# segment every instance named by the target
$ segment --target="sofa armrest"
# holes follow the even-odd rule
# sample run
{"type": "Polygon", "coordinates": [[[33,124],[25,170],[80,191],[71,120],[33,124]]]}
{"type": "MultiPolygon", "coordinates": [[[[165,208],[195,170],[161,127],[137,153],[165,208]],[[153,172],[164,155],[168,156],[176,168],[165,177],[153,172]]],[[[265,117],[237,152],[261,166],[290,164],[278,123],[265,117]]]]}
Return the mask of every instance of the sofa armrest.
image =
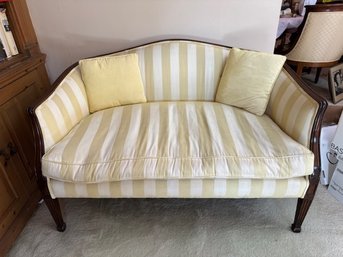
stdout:
{"type": "Polygon", "coordinates": [[[88,102],[84,86],[78,66],[72,67],[63,74],[61,76],[54,84],[49,92],[33,107],[28,110],[31,118],[35,135],[35,142],[40,144],[40,157],[62,138],[83,118],[89,114],[88,102]]]}
{"type": "Polygon", "coordinates": [[[266,112],[281,129],[296,141],[309,148],[313,151],[311,144],[319,141],[321,125],[324,114],[327,107],[327,102],[313,91],[305,82],[301,80],[289,66],[285,65],[276,82],[272,91],[266,112]]]}
{"type": "Polygon", "coordinates": [[[266,112],[282,130],[295,140],[310,149],[314,154],[314,171],[310,178],[310,185],[306,197],[313,197],[315,193],[319,179],[321,167],[320,158],[320,142],[319,142],[323,117],[328,104],[323,98],[318,95],[287,65],[285,65],[276,82],[272,91],[266,112]]]}
{"type": "Polygon", "coordinates": [[[310,185],[304,198],[313,199],[319,180],[321,168],[320,155],[320,141],[319,143],[322,122],[327,105],[327,101],[318,95],[304,82],[298,76],[289,66],[285,65],[278,78],[274,86],[268,105],[266,113],[268,115],[274,120],[283,131],[298,142],[309,148],[314,154],[314,169],[313,173],[309,178],[310,185]]]}

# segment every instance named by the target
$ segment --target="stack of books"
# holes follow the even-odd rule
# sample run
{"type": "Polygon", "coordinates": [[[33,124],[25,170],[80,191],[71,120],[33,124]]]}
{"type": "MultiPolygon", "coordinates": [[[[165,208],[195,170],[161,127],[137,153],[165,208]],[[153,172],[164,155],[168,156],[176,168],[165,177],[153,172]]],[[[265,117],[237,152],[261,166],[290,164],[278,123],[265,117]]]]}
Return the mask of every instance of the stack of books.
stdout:
{"type": "Polygon", "coordinates": [[[0,8],[0,61],[11,57],[18,54],[18,50],[11,30],[10,27],[6,14],[6,9],[4,8],[0,8]]]}

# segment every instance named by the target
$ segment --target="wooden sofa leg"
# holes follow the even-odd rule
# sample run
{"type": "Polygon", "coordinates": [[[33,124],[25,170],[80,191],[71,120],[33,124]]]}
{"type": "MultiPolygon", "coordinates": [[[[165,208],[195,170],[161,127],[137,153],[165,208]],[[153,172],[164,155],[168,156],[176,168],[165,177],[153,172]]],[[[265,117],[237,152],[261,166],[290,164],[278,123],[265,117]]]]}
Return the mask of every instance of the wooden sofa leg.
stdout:
{"type": "Polygon", "coordinates": [[[53,199],[50,197],[44,197],[44,200],[56,224],[56,227],[59,232],[64,232],[66,228],[66,223],[64,222],[60,206],[59,201],[58,199],[53,199]]]}
{"type": "Polygon", "coordinates": [[[296,233],[300,233],[301,231],[301,226],[312,203],[319,182],[320,174],[320,169],[316,168],[315,167],[315,171],[311,176],[310,174],[309,182],[310,184],[304,198],[299,198],[297,204],[296,212],[295,216],[294,221],[291,227],[291,230],[296,233]]]}
{"type": "Polygon", "coordinates": [[[52,198],[48,189],[47,182],[45,178],[41,177],[38,181],[39,181],[39,186],[42,193],[43,198],[49,210],[49,211],[53,218],[56,224],[56,227],[59,232],[64,232],[66,228],[66,223],[64,222],[60,206],[59,200],[57,199],[52,199],[52,198]]]}
{"type": "Polygon", "coordinates": [[[301,231],[301,226],[304,220],[307,213],[312,202],[312,200],[307,199],[303,199],[299,198],[297,204],[296,212],[294,222],[291,227],[292,231],[296,233],[300,233],[301,231]]]}

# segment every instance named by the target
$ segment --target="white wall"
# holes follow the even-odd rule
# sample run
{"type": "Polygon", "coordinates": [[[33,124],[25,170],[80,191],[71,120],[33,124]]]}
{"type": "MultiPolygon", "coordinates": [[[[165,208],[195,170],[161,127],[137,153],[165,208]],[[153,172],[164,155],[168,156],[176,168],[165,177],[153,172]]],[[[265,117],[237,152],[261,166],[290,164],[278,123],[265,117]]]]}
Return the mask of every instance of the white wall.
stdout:
{"type": "Polygon", "coordinates": [[[27,0],[27,2],[42,52],[47,53],[47,68],[51,81],[55,80],[60,73],[71,64],[82,58],[114,51],[160,39],[169,38],[190,38],[250,49],[272,52],[274,45],[281,0],[147,0],[27,0]]]}

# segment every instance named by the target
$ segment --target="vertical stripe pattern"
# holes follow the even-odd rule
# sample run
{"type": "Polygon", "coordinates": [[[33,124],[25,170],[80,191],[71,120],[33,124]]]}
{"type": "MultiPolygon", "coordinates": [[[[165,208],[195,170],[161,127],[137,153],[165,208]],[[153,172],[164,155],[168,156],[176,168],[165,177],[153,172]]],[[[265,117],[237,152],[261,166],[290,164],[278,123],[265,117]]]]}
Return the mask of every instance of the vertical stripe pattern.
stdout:
{"type": "Polygon", "coordinates": [[[308,187],[308,177],[300,177],[290,179],[272,180],[245,179],[243,180],[211,179],[175,180],[145,180],[123,181],[96,183],[89,184],[81,183],[71,183],[55,180],[48,180],[50,191],[54,197],[63,198],[73,198],[77,197],[94,198],[125,198],[129,197],[142,198],[236,198],[303,198],[308,187]]]}
{"type": "Polygon", "coordinates": [[[123,106],[97,112],[89,116],[87,97],[78,67],[72,70],[49,97],[35,110],[42,130],[46,154],[42,161],[43,174],[48,177],[49,189],[54,196],[61,197],[262,197],[303,197],[308,185],[307,175],[313,172],[313,154],[308,150],[311,130],[318,107],[317,103],[300,88],[287,72],[282,71],[272,91],[266,115],[258,117],[239,109],[213,102],[224,65],[229,52],[229,48],[200,43],[182,41],[165,41],[118,53],[114,55],[136,52],[138,56],[142,79],[148,103],[143,104],[123,106]]]}
{"type": "Polygon", "coordinates": [[[133,49],[128,52],[133,53],[137,53],[140,59],[139,64],[143,79],[143,83],[146,89],[146,93],[147,101],[151,101],[192,100],[197,100],[214,101],[216,90],[227,56],[229,52],[229,48],[221,47],[203,43],[190,42],[184,41],[165,41],[133,49]]]}
{"type": "MultiPolygon", "coordinates": [[[[42,159],[42,173],[48,177],[68,181],[88,182],[92,183],[99,182],[124,180],[157,179],[223,178],[260,179],[264,178],[279,179],[304,176],[313,173],[313,154],[305,147],[293,140],[279,128],[275,124],[268,116],[257,116],[237,108],[214,102],[180,101],[178,102],[156,102],[123,106],[96,112],[86,117],[64,138],[44,155],[42,159]]],[[[241,191],[242,195],[249,193],[241,191]]],[[[239,183],[245,183],[244,179],[239,183]]]]}
{"type": "Polygon", "coordinates": [[[88,103],[84,86],[79,69],[75,67],[60,84],[49,98],[36,108],[36,114],[40,124],[44,141],[45,151],[49,150],[53,145],[61,139],[83,118],[89,114],[88,103]]]}
{"type": "Polygon", "coordinates": [[[285,70],[282,70],[273,88],[266,112],[280,128],[295,140],[308,148],[310,145],[310,140],[311,132],[315,117],[319,107],[317,102],[308,95],[303,90],[285,70]]]}
{"type": "MultiPolygon", "coordinates": [[[[129,51],[125,50],[114,55],[136,52],[139,58],[139,65],[141,72],[146,95],[148,101],[192,100],[200,100],[213,101],[215,96],[216,90],[224,64],[226,56],[228,55],[229,49],[208,44],[182,41],[167,41],[136,48],[129,51]]],[[[65,78],[50,97],[36,109],[36,114],[40,122],[44,140],[46,151],[57,142],[61,139],[83,118],[89,114],[87,98],[79,69],[76,66],[65,78]]]]}

